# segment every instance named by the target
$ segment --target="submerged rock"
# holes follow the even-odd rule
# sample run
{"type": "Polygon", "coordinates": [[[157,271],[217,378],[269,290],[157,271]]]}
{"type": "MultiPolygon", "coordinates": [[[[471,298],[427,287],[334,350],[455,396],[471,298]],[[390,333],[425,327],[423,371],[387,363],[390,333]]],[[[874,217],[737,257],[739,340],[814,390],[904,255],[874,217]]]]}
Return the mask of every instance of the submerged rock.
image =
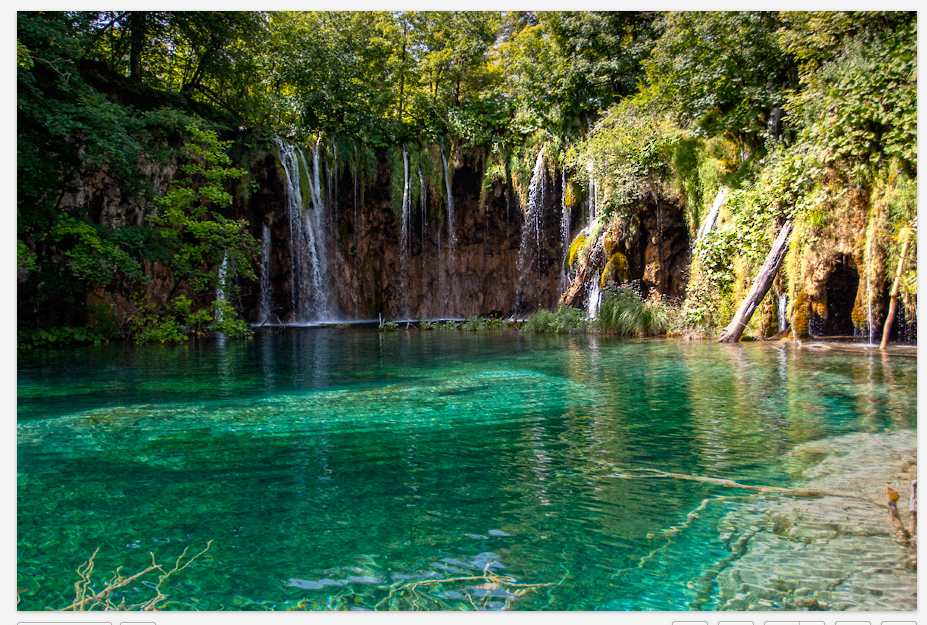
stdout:
{"type": "MultiPolygon", "coordinates": [[[[759,528],[746,543],[742,554],[717,575],[721,610],[779,609],[784,610],[917,610],[916,549],[899,538],[889,518],[884,490],[888,485],[908,494],[911,480],[916,478],[916,431],[905,431],[886,435],[855,434],[810,442],[795,448],[789,459],[798,470],[809,459],[825,458],[817,464],[803,467],[804,486],[832,493],[820,499],[781,498],[761,500],[729,515],[725,523],[735,528],[731,541],[759,528]]],[[[907,525],[907,500],[903,497],[898,510],[907,525]]]]}

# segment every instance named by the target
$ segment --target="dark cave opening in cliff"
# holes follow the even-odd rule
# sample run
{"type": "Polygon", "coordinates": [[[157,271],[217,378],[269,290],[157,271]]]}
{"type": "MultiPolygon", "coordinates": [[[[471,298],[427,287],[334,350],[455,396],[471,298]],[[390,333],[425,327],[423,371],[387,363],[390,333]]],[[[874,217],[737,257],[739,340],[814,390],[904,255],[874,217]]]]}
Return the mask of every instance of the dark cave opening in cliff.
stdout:
{"type": "Polygon", "coordinates": [[[859,286],[859,273],[852,257],[847,255],[840,255],[834,261],[834,265],[827,278],[825,287],[826,301],[826,318],[817,318],[813,324],[813,334],[820,336],[852,336],[854,332],[852,314],[859,286]]]}

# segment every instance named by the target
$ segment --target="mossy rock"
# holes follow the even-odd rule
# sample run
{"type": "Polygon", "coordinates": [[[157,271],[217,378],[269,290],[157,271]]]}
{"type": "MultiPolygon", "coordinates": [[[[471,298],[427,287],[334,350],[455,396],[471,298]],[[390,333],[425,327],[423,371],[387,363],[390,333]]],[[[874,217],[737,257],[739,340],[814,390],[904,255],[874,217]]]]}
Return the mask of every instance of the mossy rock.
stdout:
{"type": "Polygon", "coordinates": [[[793,329],[794,335],[799,338],[805,338],[809,336],[808,328],[810,320],[811,307],[806,301],[804,292],[800,292],[797,297],[793,305],[794,316],[793,329]]]}
{"type": "Polygon", "coordinates": [[[568,252],[566,264],[567,268],[572,266],[578,254],[579,250],[585,246],[587,240],[585,234],[579,234],[572,242],[568,252]]]}
{"type": "Polygon", "coordinates": [[[574,206],[583,200],[583,190],[575,181],[569,180],[565,186],[563,192],[563,201],[566,206],[574,206]]]}
{"type": "Polygon", "coordinates": [[[616,249],[620,242],[621,238],[619,232],[613,228],[607,231],[604,238],[603,246],[606,254],[612,254],[616,249]]]}
{"type": "Polygon", "coordinates": [[[628,262],[625,256],[620,252],[615,252],[611,257],[602,272],[600,279],[600,287],[605,285],[607,281],[625,282],[630,279],[630,270],[628,262]]]}

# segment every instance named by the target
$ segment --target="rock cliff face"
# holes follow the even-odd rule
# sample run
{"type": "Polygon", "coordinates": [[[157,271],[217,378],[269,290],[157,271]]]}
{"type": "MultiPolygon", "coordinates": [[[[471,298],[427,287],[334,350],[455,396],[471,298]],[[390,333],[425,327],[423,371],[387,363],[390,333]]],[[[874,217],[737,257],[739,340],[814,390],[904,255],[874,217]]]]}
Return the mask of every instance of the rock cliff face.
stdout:
{"type": "MultiPolygon", "coordinates": [[[[584,306],[593,273],[597,280],[608,258],[598,241],[580,269],[567,274],[565,260],[570,241],[586,226],[583,205],[563,207],[563,178],[539,157],[531,182],[520,194],[500,181],[483,190],[483,166],[480,156],[455,153],[448,164],[453,223],[440,162],[432,188],[408,204],[405,218],[395,192],[395,171],[385,154],[377,154],[375,166],[368,166],[368,184],[357,185],[356,173],[345,163],[330,165],[324,156],[315,161],[313,151],[279,142],[275,148],[253,150],[236,163],[249,172],[249,179],[236,191],[232,217],[245,220],[263,249],[257,261],[257,280],[238,279],[240,294],[233,303],[250,324],[289,324],[378,319],[463,318],[471,316],[521,316],[540,308],[555,308],[568,286],[571,306],[584,306]],[[322,243],[310,250],[313,241],[322,243]]],[[[646,294],[653,291],[678,299],[684,292],[689,243],[680,209],[654,197],[640,205],[636,234],[619,242],[633,278],[640,281],[646,294]]],[[[97,207],[99,221],[115,225],[140,225],[151,208],[145,200],[126,196],[112,181],[102,177],[78,185],[73,202],[97,207]]],[[[126,319],[134,308],[130,289],[117,280],[109,286],[92,288],[82,295],[84,302],[126,319]]],[[[150,278],[143,293],[150,302],[164,301],[170,292],[188,293],[165,265],[146,261],[143,269],[150,278]]],[[[176,170],[173,166],[154,166],[147,173],[154,193],[160,195],[176,170]]],[[[24,307],[27,300],[20,285],[21,318],[40,314],[24,307]]],[[[75,319],[62,317],[60,324],[75,323],[75,319]]],[[[409,182],[419,184],[414,173],[409,182]]]]}
{"type": "Polygon", "coordinates": [[[587,241],[586,250],[571,267],[570,281],[560,300],[563,304],[575,307],[585,307],[595,288],[615,282],[630,282],[639,286],[642,297],[660,297],[672,302],[681,302],[685,295],[688,269],[691,255],[689,234],[682,207],[655,194],[651,194],[635,204],[629,221],[633,226],[628,234],[605,228],[592,240],[587,241]],[[620,271],[609,272],[610,261],[616,256],[620,257],[624,268],[620,271]]]}
{"type": "MultiPolygon", "coordinates": [[[[242,284],[240,306],[248,322],[291,323],[353,319],[409,319],[521,314],[542,307],[554,307],[560,295],[564,243],[561,225],[561,191],[545,171],[544,193],[537,207],[537,220],[528,219],[513,191],[497,183],[480,203],[482,171],[477,159],[460,156],[451,171],[454,209],[454,229],[452,242],[445,198],[432,198],[424,210],[418,205],[408,211],[406,245],[402,245],[403,218],[390,193],[389,167],[382,160],[378,163],[376,183],[360,193],[349,168],[329,171],[321,163],[323,218],[320,222],[326,238],[325,281],[333,315],[321,319],[301,317],[293,295],[301,278],[292,246],[294,228],[300,227],[288,212],[287,194],[291,193],[279,155],[271,151],[254,160],[250,171],[258,189],[238,210],[248,218],[253,236],[261,241],[266,233],[270,235],[268,267],[258,268],[268,279],[242,284]]],[[[312,184],[311,154],[304,154],[303,186],[312,184]]],[[[319,210],[311,202],[303,211],[319,210]]]]}

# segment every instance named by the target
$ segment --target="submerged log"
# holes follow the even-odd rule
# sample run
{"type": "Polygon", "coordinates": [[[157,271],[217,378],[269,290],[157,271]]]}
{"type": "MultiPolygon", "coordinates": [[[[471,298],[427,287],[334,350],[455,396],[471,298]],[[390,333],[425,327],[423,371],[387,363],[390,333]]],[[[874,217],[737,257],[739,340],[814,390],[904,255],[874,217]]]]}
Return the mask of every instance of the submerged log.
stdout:
{"type": "Polygon", "coordinates": [[[828,496],[839,497],[850,497],[848,495],[815,489],[801,488],[796,489],[770,486],[762,486],[745,484],[728,479],[676,473],[653,469],[641,469],[649,475],[633,475],[622,473],[614,473],[608,477],[627,479],[665,478],[706,483],[724,487],[748,490],[764,494],[776,494],[801,498],[816,499],[828,496]]]}
{"type": "Polygon", "coordinates": [[[758,275],[754,280],[752,288],[737,311],[732,321],[720,334],[718,342],[734,343],[738,341],[756,309],[768,291],[785,257],[788,247],[788,240],[794,224],[790,218],[783,225],[758,275]]]}
{"type": "Polygon", "coordinates": [[[888,339],[892,326],[897,307],[897,299],[899,284],[903,269],[908,246],[908,237],[909,231],[906,227],[901,234],[903,241],[902,249],[891,293],[889,310],[885,322],[880,346],[883,351],[886,347],[888,339]]]}

